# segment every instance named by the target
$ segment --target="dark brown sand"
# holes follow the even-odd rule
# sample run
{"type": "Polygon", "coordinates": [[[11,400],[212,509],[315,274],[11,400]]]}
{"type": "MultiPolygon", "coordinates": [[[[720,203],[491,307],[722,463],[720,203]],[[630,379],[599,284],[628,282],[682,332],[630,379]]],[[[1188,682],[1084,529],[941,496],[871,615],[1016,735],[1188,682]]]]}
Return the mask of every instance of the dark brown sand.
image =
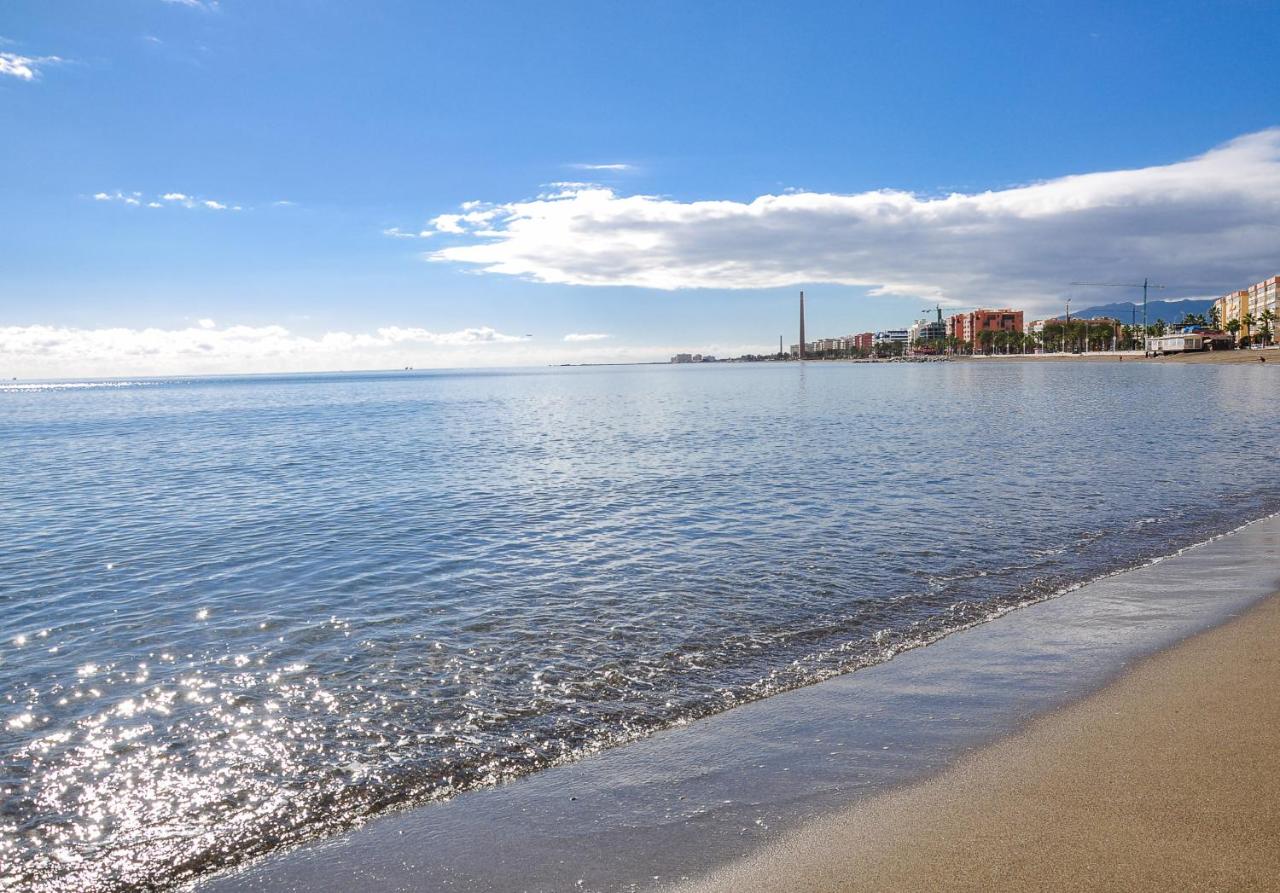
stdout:
{"type": "Polygon", "coordinates": [[[1275,596],[1238,619],[1148,659],[1101,692],[1032,723],[1025,732],[974,753],[934,779],[866,802],[835,818],[817,823],[687,889],[694,891],[769,891],[1280,890],[1280,596],[1275,596]]]}

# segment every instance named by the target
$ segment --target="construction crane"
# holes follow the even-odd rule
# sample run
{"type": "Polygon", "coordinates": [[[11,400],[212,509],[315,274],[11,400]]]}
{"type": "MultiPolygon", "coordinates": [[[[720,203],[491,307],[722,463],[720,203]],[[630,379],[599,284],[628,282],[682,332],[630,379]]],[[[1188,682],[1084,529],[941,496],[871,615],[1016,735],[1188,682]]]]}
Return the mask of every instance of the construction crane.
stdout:
{"type": "Polygon", "coordinates": [[[920,311],[920,312],[926,319],[928,314],[936,311],[937,319],[937,325],[941,331],[943,337],[945,337],[946,328],[943,326],[942,311],[940,304],[933,308],[926,308],[920,311]]]}
{"type": "MultiPolygon", "coordinates": [[[[1147,315],[1148,289],[1165,289],[1167,286],[1150,283],[1145,277],[1143,283],[1107,283],[1085,282],[1071,282],[1072,286],[1133,288],[1139,288],[1143,289],[1143,315],[1144,319],[1143,328],[1144,340],[1145,338],[1148,324],[1147,315]]],[[[1133,311],[1135,318],[1136,316],[1136,306],[1133,311]]],[[[1136,327],[1136,319],[1132,320],[1136,327]]]]}

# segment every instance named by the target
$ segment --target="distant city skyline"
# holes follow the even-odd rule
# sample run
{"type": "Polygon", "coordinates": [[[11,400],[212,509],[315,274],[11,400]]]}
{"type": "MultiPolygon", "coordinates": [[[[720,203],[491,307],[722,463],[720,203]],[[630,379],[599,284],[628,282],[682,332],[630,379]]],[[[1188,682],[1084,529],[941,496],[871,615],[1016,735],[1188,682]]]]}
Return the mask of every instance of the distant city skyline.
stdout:
{"type": "Polygon", "coordinates": [[[1280,9],[1254,4],[1041,4],[989,13],[942,3],[778,6],[658,3],[630,9],[572,2],[538,6],[252,4],[241,0],[130,0],[116,4],[17,0],[0,23],[0,113],[11,136],[0,144],[0,376],[36,377],[663,361],[676,354],[770,353],[796,340],[796,293],[806,291],[809,332],[831,335],[904,327],[938,302],[946,312],[1012,305],[1036,317],[1135,297],[1070,282],[1155,280],[1169,285],[1160,298],[1212,297],[1280,271],[1280,82],[1222,62],[1280,26],[1280,9]]]}

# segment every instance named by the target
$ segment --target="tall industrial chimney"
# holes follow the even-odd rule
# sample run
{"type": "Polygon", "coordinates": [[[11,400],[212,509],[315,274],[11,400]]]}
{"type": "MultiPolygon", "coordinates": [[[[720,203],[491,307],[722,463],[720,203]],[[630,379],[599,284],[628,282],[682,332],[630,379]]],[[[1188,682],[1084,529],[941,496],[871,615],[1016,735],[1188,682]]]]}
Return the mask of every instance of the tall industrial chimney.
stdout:
{"type": "Polygon", "coordinates": [[[805,328],[804,305],[804,294],[802,290],[800,293],[799,316],[799,360],[805,359],[805,328]]]}

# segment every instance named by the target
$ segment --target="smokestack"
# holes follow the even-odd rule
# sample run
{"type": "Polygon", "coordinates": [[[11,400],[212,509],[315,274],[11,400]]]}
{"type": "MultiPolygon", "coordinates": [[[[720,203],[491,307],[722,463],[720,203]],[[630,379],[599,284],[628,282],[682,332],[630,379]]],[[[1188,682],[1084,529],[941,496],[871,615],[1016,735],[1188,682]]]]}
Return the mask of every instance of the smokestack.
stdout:
{"type": "Polygon", "coordinates": [[[805,359],[805,328],[804,305],[804,294],[802,290],[800,293],[799,315],[799,360],[805,359]]]}
{"type": "Polygon", "coordinates": [[[780,333],[779,340],[779,349],[778,354],[780,358],[783,354],[783,337],[780,333]]]}

